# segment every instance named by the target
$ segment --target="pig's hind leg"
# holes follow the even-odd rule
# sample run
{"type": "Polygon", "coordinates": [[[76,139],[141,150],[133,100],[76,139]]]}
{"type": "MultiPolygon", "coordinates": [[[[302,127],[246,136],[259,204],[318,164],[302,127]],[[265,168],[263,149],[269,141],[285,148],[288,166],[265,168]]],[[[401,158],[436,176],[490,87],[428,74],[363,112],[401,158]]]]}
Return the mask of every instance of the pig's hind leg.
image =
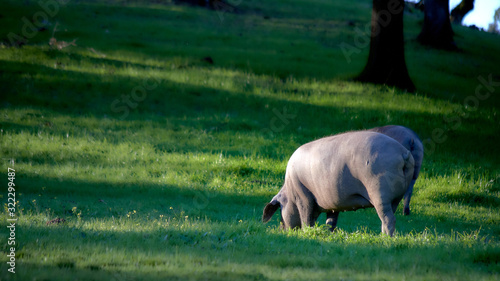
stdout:
{"type": "Polygon", "coordinates": [[[307,226],[313,227],[314,226],[317,219],[321,213],[316,205],[316,203],[311,200],[306,201],[308,202],[301,202],[297,204],[297,208],[298,207],[302,225],[302,227],[307,226]]]}

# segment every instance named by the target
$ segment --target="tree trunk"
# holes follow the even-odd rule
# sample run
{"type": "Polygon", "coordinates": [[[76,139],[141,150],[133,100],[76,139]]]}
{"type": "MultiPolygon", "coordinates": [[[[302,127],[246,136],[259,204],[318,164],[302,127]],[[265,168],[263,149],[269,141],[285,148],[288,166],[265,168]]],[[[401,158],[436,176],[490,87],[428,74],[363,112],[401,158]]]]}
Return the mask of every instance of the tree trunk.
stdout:
{"type": "Polygon", "coordinates": [[[493,21],[490,25],[489,23],[488,32],[489,32],[497,34],[500,34],[500,8],[498,8],[495,12],[493,21]]]}
{"type": "Polygon", "coordinates": [[[363,71],[357,78],[358,81],[394,86],[411,92],[415,90],[415,87],[409,76],[405,62],[404,49],[403,22],[404,4],[404,0],[373,0],[372,16],[371,23],[371,35],[369,57],[366,65],[363,71]]]}
{"type": "Polygon", "coordinates": [[[454,24],[462,24],[463,19],[467,13],[474,9],[474,0],[462,0],[460,4],[455,7],[451,12],[451,19],[454,24]]]}
{"type": "Polygon", "coordinates": [[[424,0],[424,22],[422,30],[417,39],[421,43],[425,45],[429,45],[436,48],[451,50],[456,50],[457,48],[453,38],[454,33],[451,26],[449,12],[449,0],[424,0]]]}

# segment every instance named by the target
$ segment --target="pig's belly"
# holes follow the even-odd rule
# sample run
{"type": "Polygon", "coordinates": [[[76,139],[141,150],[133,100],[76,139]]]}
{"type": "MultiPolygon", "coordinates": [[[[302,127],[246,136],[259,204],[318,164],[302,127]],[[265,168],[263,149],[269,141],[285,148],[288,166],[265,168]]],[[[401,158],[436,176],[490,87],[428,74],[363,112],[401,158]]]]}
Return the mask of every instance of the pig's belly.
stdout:
{"type": "Polygon", "coordinates": [[[324,202],[318,202],[318,205],[325,211],[331,211],[329,210],[338,211],[351,211],[364,208],[372,208],[373,206],[369,200],[362,196],[358,194],[354,194],[345,198],[334,200],[327,200],[324,202]]]}

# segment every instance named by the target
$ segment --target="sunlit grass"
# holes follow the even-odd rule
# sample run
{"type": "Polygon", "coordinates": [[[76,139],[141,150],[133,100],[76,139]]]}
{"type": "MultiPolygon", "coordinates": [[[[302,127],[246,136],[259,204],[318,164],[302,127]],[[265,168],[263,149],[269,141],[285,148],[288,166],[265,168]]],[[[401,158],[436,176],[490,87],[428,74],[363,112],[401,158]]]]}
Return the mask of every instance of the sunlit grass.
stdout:
{"type": "MultiPolygon", "coordinates": [[[[311,2],[242,2],[241,13],[226,13],[222,20],[214,10],[140,1],[86,1],[68,4],[51,23],[59,22],[57,40],[77,40],[77,46],[57,50],[47,45],[53,25],[20,48],[0,47],[0,154],[2,171],[15,166],[18,224],[16,253],[18,274],[8,275],[4,261],[0,279],[35,280],[315,280],[340,279],[351,280],[497,280],[499,271],[500,174],[498,158],[498,97],[493,95],[473,109],[464,106],[464,98],[474,94],[478,75],[497,74],[498,54],[493,52],[499,39],[457,27],[464,53],[449,53],[424,49],[407,36],[407,63],[419,92],[407,93],[389,87],[361,84],[347,80],[361,70],[368,56],[366,47],[349,64],[337,44],[344,42],[354,44],[355,31],[369,23],[371,0],[349,3],[322,0],[311,2]],[[317,138],[350,130],[364,129],[387,124],[400,124],[413,128],[424,141],[435,141],[435,147],[425,155],[421,176],[416,185],[409,218],[397,211],[396,237],[380,235],[380,220],[373,209],[341,213],[337,231],[332,234],[324,228],[325,215],[321,216],[316,227],[286,232],[279,230],[278,215],[266,226],[259,221],[263,207],[281,188],[288,158],[299,145],[317,138]],[[145,98],[127,105],[122,99],[140,87],[145,89],[145,98]],[[435,129],[443,129],[447,140],[436,142],[435,129]]],[[[37,5],[7,1],[12,13],[2,18],[9,30],[20,30],[17,18],[37,12],[37,5]]],[[[406,13],[406,34],[418,34],[420,14],[406,13]]],[[[7,225],[6,194],[0,194],[3,202],[0,225],[7,225]]],[[[0,248],[3,262],[8,249],[6,243],[0,248]]],[[[0,232],[3,242],[9,234],[0,232]]]]}

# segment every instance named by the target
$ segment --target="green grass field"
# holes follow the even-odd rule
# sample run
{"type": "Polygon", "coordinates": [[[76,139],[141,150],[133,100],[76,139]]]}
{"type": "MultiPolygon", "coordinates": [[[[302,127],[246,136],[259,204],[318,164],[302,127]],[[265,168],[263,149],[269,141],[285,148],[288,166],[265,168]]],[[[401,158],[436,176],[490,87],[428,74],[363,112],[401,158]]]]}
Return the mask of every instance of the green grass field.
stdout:
{"type": "Polygon", "coordinates": [[[415,280],[499,280],[500,268],[500,68],[500,37],[455,26],[456,40],[461,52],[446,52],[422,47],[415,41],[423,15],[415,10],[405,13],[406,54],[408,69],[418,91],[410,94],[388,87],[355,83],[351,79],[364,68],[369,48],[360,43],[371,17],[371,1],[232,1],[238,12],[175,5],[168,1],[91,1],[62,1],[47,12],[35,1],[1,0],[0,25],[0,172],[2,207],[0,222],[0,280],[415,280]],[[419,134],[427,150],[412,201],[412,216],[402,216],[402,205],[397,212],[396,235],[392,238],[380,234],[380,220],[373,209],[341,213],[336,233],[327,232],[323,214],[314,228],[285,232],[279,230],[278,215],[266,226],[260,222],[263,207],[281,188],[288,158],[300,144],[339,132],[397,123],[412,128],[419,134]],[[9,239],[8,168],[15,168],[15,274],[8,272],[9,239]],[[342,42],[356,47],[360,51],[347,58],[339,47],[342,42]],[[12,33],[25,36],[23,47],[11,47],[12,33]],[[49,44],[52,34],[58,44],[76,43],[61,49],[49,44]],[[495,81],[487,87],[482,81],[495,81]]]}

